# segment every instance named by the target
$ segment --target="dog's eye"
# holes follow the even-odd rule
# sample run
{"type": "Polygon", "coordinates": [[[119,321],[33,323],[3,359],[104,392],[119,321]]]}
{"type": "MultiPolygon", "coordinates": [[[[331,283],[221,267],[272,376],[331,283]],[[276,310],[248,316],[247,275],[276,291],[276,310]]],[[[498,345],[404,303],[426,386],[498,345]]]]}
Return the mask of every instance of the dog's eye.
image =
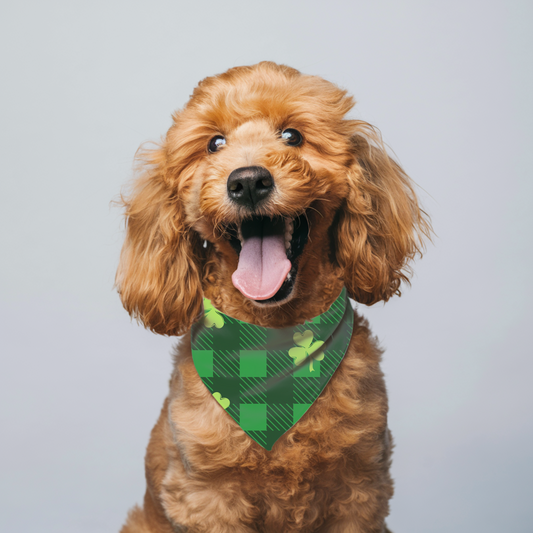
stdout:
{"type": "Polygon", "coordinates": [[[297,146],[301,144],[303,140],[302,136],[297,130],[289,128],[284,130],[281,135],[281,136],[289,146],[297,146]]]}
{"type": "Polygon", "coordinates": [[[226,140],[223,136],[217,135],[210,140],[208,147],[209,152],[213,153],[217,151],[222,146],[226,144],[226,140]]]}

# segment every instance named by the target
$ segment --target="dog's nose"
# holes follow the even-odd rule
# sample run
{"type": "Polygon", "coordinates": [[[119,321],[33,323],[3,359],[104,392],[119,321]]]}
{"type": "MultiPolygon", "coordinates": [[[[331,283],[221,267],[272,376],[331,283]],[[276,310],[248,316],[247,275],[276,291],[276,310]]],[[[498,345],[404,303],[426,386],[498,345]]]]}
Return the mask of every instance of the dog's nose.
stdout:
{"type": "Polygon", "coordinates": [[[231,172],[227,182],[227,186],[228,196],[239,205],[253,209],[258,204],[269,196],[274,188],[274,181],[268,169],[258,166],[238,168],[231,172]]]}

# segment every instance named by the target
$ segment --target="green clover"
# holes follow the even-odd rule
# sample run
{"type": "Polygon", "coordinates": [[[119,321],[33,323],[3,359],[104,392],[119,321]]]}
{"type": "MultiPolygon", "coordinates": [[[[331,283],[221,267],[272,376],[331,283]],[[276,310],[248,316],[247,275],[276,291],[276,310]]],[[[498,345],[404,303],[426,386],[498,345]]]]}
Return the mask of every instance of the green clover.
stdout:
{"type": "Polygon", "coordinates": [[[222,328],[224,325],[224,318],[222,314],[212,305],[211,301],[204,297],[204,323],[207,328],[210,328],[214,326],[218,329],[222,328]]]}
{"type": "Polygon", "coordinates": [[[214,391],[213,396],[221,406],[225,409],[227,409],[228,408],[230,404],[230,400],[227,398],[223,398],[220,392],[215,392],[214,391]]]}
{"type": "Polygon", "coordinates": [[[320,361],[324,359],[324,353],[322,350],[317,353],[318,350],[323,346],[324,342],[322,341],[317,341],[313,342],[313,333],[311,330],[307,330],[302,334],[296,332],[293,337],[294,342],[299,346],[294,347],[289,350],[289,356],[293,358],[296,366],[300,365],[307,357],[313,356],[310,361],[309,368],[310,372],[314,372],[313,361],[320,361]]]}

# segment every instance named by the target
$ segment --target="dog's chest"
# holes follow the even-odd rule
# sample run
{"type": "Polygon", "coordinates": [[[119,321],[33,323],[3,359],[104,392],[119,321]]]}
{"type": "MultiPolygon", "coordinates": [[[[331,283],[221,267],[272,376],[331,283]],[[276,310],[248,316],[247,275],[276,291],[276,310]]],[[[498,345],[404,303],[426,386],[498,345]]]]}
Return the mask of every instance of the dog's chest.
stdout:
{"type": "Polygon", "coordinates": [[[284,458],[278,456],[276,460],[252,465],[253,457],[244,457],[241,462],[250,466],[220,467],[209,470],[209,479],[187,460],[178,467],[173,475],[168,475],[163,501],[167,502],[166,513],[178,524],[189,526],[188,519],[200,512],[199,505],[203,506],[202,513],[207,511],[211,505],[232,509],[239,523],[252,525],[264,533],[295,532],[305,533],[315,531],[331,513],[336,497],[341,502],[349,497],[349,487],[345,485],[340,464],[318,464],[303,451],[299,459],[291,455],[283,465],[284,458]],[[181,467],[189,462],[186,473],[181,467]],[[172,503],[179,502],[179,506],[172,503]]]}

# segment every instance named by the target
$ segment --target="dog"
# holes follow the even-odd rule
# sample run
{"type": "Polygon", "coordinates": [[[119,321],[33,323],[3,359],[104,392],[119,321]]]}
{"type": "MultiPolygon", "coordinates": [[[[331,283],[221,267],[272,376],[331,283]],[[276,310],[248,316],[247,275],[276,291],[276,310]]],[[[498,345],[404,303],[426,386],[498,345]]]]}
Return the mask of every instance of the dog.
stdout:
{"type": "Polygon", "coordinates": [[[191,354],[190,328],[202,317],[204,295],[218,312],[250,324],[273,329],[302,325],[327,311],[344,289],[354,301],[370,305],[400,294],[400,282],[408,282],[411,259],[420,254],[431,230],[429,219],[420,206],[410,178],[386,152],[378,130],[363,121],[344,118],[354,105],[354,99],[331,82],[270,62],[236,68],[201,81],[183,109],[173,115],[173,124],[158,147],[140,152],[141,171],[125,201],[126,235],[115,280],[125,309],[154,333],[183,337],[176,350],[170,390],[151,435],[145,459],[147,488],[142,507],[132,508],[120,533],[221,533],[282,532],[375,533],[388,531],[385,521],[393,491],[390,469],[392,442],[387,423],[387,394],[380,366],[381,351],[364,318],[355,313],[347,352],[321,394],[296,424],[278,439],[270,451],[257,444],[221,407],[200,378],[191,354]],[[244,226],[270,227],[275,243],[284,243],[286,256],[263,241],[263,255],[245,252],[244,226]]]}

